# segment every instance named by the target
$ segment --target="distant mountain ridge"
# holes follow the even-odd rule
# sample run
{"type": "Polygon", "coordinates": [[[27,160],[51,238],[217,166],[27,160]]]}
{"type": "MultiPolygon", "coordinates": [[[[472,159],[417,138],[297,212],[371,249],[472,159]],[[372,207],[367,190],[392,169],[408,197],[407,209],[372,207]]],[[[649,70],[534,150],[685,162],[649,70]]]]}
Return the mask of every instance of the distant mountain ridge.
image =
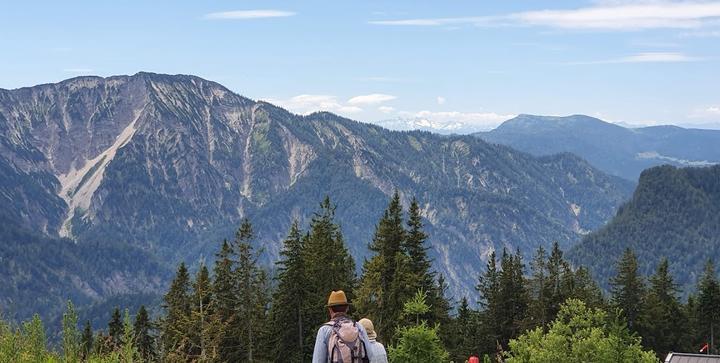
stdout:
{"type": "Polygon", "coordinates": [[[505,145],[536,155],[546,155],[561,152],[571,152],[587,160],[594,166],[607,173],[635,181],[643,170],[653,166],[664,164],[679,166],[705,166],[720,162],[720,130],[687,129],[675,126],[657,126],[637,128],[627,128],[584,115],[574,115],[565,117],[520,115],[507,121],[492,131],[473,134],[487,141],[505,145]]]}
{"type": "Polygon", "coordinates": [[[638,186],[631,200],[620,208],[616,216],[604,227],[588,235],[568,253],[571,259],[579,264],[588,266],[599,281],[606,284],[615,271],[615,264],[626,248],[632,248],[638,257],[641,273],[650,276],[663,256],[669,260],[670,269],[680,286],[685,288],[686,294],[695,284],[709,258],[716,261],[720,253],[720,166],[697,168],[677,168],[670,166],[661,166],[646,170],[641,175],[638,186]]]}
{"type": "Polygon", "coordinates": [[[70,237],[81,247],[96,243],[129,244],[169,265],[181,260],[196,262],[201,255],[211,259],[221,239],[231,236],[243,216],[252,219],[267,263],[275,259],[293,218],[306,225],[318,203],[327,193],[338,206],[337,217],[342,224],[349,248],[359,264],[368,252],[366,246],[391,193],[397,189],[406,205],[413,195],[420,199],[436,269],[445,275],[457,297],[474,288],[479,267],[490,251],[506,247],[527,252],[556,240],[567,247],[589,231],[602,226],[631,192],[631,183],[604,174],[570,153],[536,157],[469,136],[442,136],[420,131],[397,132],[322,112],[300,117],[267,103],[244,98],[218,84],[195,76],[140,73],[132,76],[80,77],[57,83],[0,92],[0,167],[9,171],[0,175],[0,196],[11,206],[7,220],[51,238],[70,237]]]}

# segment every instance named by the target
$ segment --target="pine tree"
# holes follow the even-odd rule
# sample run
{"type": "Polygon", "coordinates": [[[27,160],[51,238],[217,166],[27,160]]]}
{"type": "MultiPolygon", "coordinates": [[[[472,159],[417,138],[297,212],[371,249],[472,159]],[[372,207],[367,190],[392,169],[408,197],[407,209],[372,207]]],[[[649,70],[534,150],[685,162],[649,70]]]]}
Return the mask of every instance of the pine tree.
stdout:
{"type": "Polygon", "coordinates": [[[309,326],[305,315],[303,303],[307,297],[305,282],[305,269],[302,257],[303,245],[303,238],[297,220],[292,225],[288,235],[283,244],[283,248],[280,254],[282,258],[278,262],[277,288],[274,293],[269,318],[271,322],[269,330],[269,337],[270,343],[274,348],[270,355],[274,362],[303,362],[311,360],[312,347],[306,344],[306,337],[312,334],[314,327],[309,326]]]}
{"type": "MultiPolygon", "coordinates": [[[[435,287],[435,274],[432,268],[432,264],[427,253],[428,248],[425,244],[427,236],[423,229],[422,217],[417,199],[413,198],[408,211],[407,232],[403,247],[409,258],[409,268],[413,278],[410,288],[415,291],[422,289],[424,291],[432,292],[435,287]]],[[[439,303],[432,298],[438,294],[430,295],[430,304],[439,303]]]]}
{"type": "Polygon", "coordinates": [[[213,318],[214,324],[213,329],[217,330],[217,337],[213,337],[217,340],[217,354],[220,361],[239,361],[241,358],[241,347],[239,339],[239,333],[233,330],[236,325],[236,307],[239,302],[236,295],[236,285],[234,273],[234,267],[235,265],[232,248],[226,239],[222,244],[220,250],[217,254],[215,264],[213,270],[214,277],[212,298],[213,302],[213,318]]]}
{"type": "Polygon", "coordinates": [[[654,275],[650,277],[650,286],[640,318],[639,329],[643,338],[643,345],[654,350],[660,359],[664,359],[666,353],[680,349],[682,342],[682,335],[685,330],[684,325],[686,320],[683,314],[678,296],[679,290],[669,272],[668,259],[663,259],[654,275]]]}
{"type": "Polygon", "coordinates": [[[720,285],[716,276],[713,263],[709,260],[705,267],[705,271],[699,283],[697,304],[698,316],[700,323],[700,333],[707,338],[706,342],[710,344],[710,352],[717,352],[717,345],[716,332],[720,326],[720,290],[720,285]]]}
{"type": "MultiPolygon", "coordinates": [[[[425,251],[423,245],[425,237],[420,229],[421,225],[416,225],[412,242],[405,238],[407,234],[403,226],[403,212],[398,191],[396,191],[377,226],[371,243],[369,247],[375,254],[365,265],[360,290],[364,294],[358,296],[357,306],[360,311],[374,322],[377,333],[387,341],[391,342],[394,333],[401,321],[400,317],[404,302],[418,289],[414,289],[414,285],[424,284],[426,270],[419,272],[424,266],[418,265],[412,266],[407,252],[417,255],[424,255],[425,251]]],[[[429,286],[432,288],[432,279],[429,286]]]]}
{"type": "MultiPolygon", "coordinates": [[[[314,331],[322,324],[328,320],[326,305],[328,295],[334,290],[343,290],[351,301],[353,297],[352,293],[355,283],[355,263],[346,249],[340,227],[334,222],[335,207],[327,196],[320,205],[319,211],[315,212],[310,225],[309,233],[305,236],[302,257],[306,273],[306,285],[308,296],[305,309],[308,323],[314,331]]],[[[304,338],[310,342],[306,344],[314,344],[314,335],[304,338]]]]}
{"type": "Polygon", "coordinates": [[[122,329],[122,320],[120,311],[119,307],[115,307],[112,314],[110,322],[108,324],[108,334],[111,338],[114,349],[118,349],[121,345],[122,329]]]}
{"type": "Polygon", "coordinates": [[[454,337],[453,336],[453,320],[450,315],[452,308],[452,302],[448,300],[447,295],[448,286],[443,275],[439,274],[437,278],[437,282],[433,289],[430,291],[429,300],[433,302],[430,308],[430,312],[428,320],[429,324],[439,324],[438,330],[441,338],[444,344],[449,347],[453,344],[454,337]]]}
{"type": "Polygon", "coordinates": [[[254,362],[260,357],[259,349],[261,341],[257,338],[265,334],[266,324],[266,310],[268,301],[266,292],[267,286],[266,273],[257,265],[258,255],[253,250],[251,245],[254,235],[251,223],[245,218],[235,236],[232,246],[237,258],[237,267],[233,273],[236,283],[236,289],[239,302],[236,306],[236,318],[233,323],[239,334],[239,341],[243,349],[241,361],[254,362]]]}
{"type": "Polygon", "coordinates": [[[453,342],[451,352],[451,356],[455,362],[462,362],[472,355],[476,355],[480,352],[477,340],[479,335],[478,330],[477,313],[470,308],[467,298],[463,297],[458,308],[456,317],[453,322],[453,342]]]}
{"type": "Polygon", "coordinates": [[[564,259],[562,250],[560,248],[558,243],[555,241],[547,263],[548,287],[547,296],[549,300],[548,309],[546,315],[548,322],[554,320],[561,306],[570,295],[573,277],[572,271],[568,262],[564,259]]]}
{"type": "Polygon", "coordinates": [[[519,250],[514,256],[504,251],[501,260],[501,270],[499,278],[499,290],[501,331],[500,342],[505,347],[510,339],[516,337],[521,333],[527,313],[529,299],[527,294],[524,276],[524,267],[519,250]]]}
{"type": "Polygon", "coordinates": [[[190,299],[189,295],[190,283],[189,273],[184,263],[181,263],[172,282],[168,292],[164,297],[164,302],[163,307],[167,311],[162,323],[163,330],[162,341],[165,351],[175,354],[181,357],[186,357],[188,353],[189,326],[188,322],[190,314],[190,299]]]}
{"type": "Polygon", "coordinates": [[[85,359],[92,353],[94,341],[93,343],[93,332],[89,320],[86,320],[84,328],[82,333],[81,340],[82,357],[85,359]]]}
{"type": "Polygon", "coordinates": [[[628,328],[633,332],[637,332],[637,322],[643,302],[645,293],[645,286],[642,278],[638,273],[638,266],[636,257],[632,250],[628,248],[623,255],[617,266],[617,274],[610,280],[611,290],[611,302],[613,307],[621,309],[624,317],[628,324],[628,328]]]}
{"type": "Polygon", "coordinates": [[[141,305],[135,317],[134,326],[135,346],[136,346],[140,356],[145,361],[150,361],[154,359],[156,355],[154,338],[151,333],[152,327],[147,310],[144,305],[141,305]]]}
{"type": "Polygon", "coordinates": [[[201,361],[205,361],[207,357],[208,324],[211,313],[212,289],[209,273],[206,266],[202,262],[192,285],[191,305],[190,322],[190,337],[189,341],[190,347],[190,353],[192,357],[196,357],[201,361]]]}
{"type": "Polygon", "coordinates": [[[540,245],[531,263],[531,277],[528,283],[528,291],[531,298],[529,309],[529,315],[530,319],[528,328],[533,328],[538,326],[545,327],[553,319],[550,317],[551,293],[549,278],[547,272],[547,256],[544,248],[540,245]]]}
{"type": "Polygon", "coordinates": [[[574,273],[573,286],[569,297],[582,301],[590,308],[605,308],[605,301],[601,290],[596,281],[592,277],[588,269],[583,266],[579,266],[574,273]]]}
{"type": "Polygon", "coordinates": [[[496,348],[496,344],[500,340],[502,328],[502,303],[500,293],[500,273],[497,269],[495,251],[493,251],[488,258],[485,271],[479,277],[479,282],[476,288],[480,295],[479,302],[481,309],[479,318],[481,323],[479,334],[481,338],[480,347],[483,352],[494,352],[496,348]]]}

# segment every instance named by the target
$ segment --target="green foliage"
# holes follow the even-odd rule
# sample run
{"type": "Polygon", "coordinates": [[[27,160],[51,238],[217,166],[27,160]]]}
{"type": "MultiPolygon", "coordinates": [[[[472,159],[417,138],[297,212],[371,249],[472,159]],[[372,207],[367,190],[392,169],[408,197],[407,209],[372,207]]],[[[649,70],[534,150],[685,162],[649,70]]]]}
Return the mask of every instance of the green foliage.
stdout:
{"type": "Polygon", "coordinates": [[[415,362],[420,363],[440,363],[449,361],[449,354],[443,347],[440,339],[437,334],[437,327],[429,328],[425,322],[422,322],[418,325],[400,328],[398,334],[397,345],[389,347],[388,357],[390,362],[395,363],[415,362]]]}
{"type": "Polygon", "coordinates": [[[510,350],[507,354],[507,363],[555,362],[560,363],[588,362],[607,363],[619,363],[658,362],[653,352],[643,351],[639,339],[628,332],[624,322],[612,319],[602,310],[589,308],[579,300],[570,299],[561,306],[558,316],[552,323],[546,333],[541,326],[510,341],[510,350]]]}
{"type": "Polygon", "coordinates": [[[68,301],[66,311],[63,316],[62,325],[62,343],[64,362],[69,363],[79,362],[82,356],[82,351],[80,339],[80,333],[77,326],[78,320],[77,314],[71,301],[68,301]]]}
{"type": "Polygon", "coordinates": [[[650,277],[650,288],[645,298],[644,305],[639,317],[639,331],[643,338],[643,345],[655,351],[659,358],[663,360],[666,354],[672,351],[678,351],[684,344],[684,335],[688,328],[687,318],[678,297],[678,288],[669,272],[669,264],[667,260],[663,259],[654,275],[650,277]]]}
{"type": "Polygon", "coordinates": [[[402,312],[407,316],[415,316],[416,325],[419,325],[420,321],[420,317],[430,311],[430,306],[427,305],[426,301],[427,297],[427,293],[419,289],[414,296],[404,304],[402,312]]]}

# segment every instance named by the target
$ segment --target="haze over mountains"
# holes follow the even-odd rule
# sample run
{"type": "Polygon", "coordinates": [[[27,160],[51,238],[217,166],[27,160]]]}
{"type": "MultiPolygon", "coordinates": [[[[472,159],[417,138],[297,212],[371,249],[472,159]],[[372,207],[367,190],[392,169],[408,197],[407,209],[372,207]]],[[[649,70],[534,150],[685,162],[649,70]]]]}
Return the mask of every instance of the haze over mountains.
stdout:
{"type": "MultiPolygon", "coordinates": [[[[391,193],[397,188],[406,204],[413,195],[421,201],[436,269],[446,276],[456,297],[475,286],[478,271],[489,251],[507,248],[528,252],[557,240],[566,248],[589,231],[601,227],[630,194],[633,184],[600,171],[572,154],[536,157],[471,136],[442,136],[420,131],[397,132],[322,112],[300,117],[267,103],[243,98],[218,84],[197,77],[139,73],[132,76],[80,77],[57,83],[0,92],[0,196],[5,204],[3,223],[23,232],[2,238],[3,253],[14,260],[48,264],[44,274],[63,278],[69,275],[67,266],[17,254],[34,254],[32,250],[17,247],[34,237],[69,244],[81,250],[107,246],[129,246],[143,257],[128,258],[120,270],[140,268],[145,259],[160,262],[147,270],[157,284],[141,286],[149,292],[166,281],[164,267],[181,260],[197,262],[201,255],[211,259],[222,238],[231,236],[243,216],[253,221],[266,263],[273,261],[293,219],[306,223],[323,197],[328,194],[338,206],[337,219],[342,223],[345,240],[359,265],[367,253],[367,244],[391,193]]],[[[131,290],[148,278],[121,274],[123,285],[114,284],[111,263],[91,277],[79,277],[66,288],[92,302],[131,290]]],[[[14,284],[22,280],[16,275],[33,273],[26,265],[10,271],[14,284]]],[[[94,256],[95,266],[111,256],[94,256]]],[[[61,301],[64,291],[51,296],[61,301]]],[[[44,280],[31,280],[43,286],[44,280]]]]}
{"type": "Polygon", "coordinates": [[[570,152],[581,157],[606,173],[622,177],[628,180],[636,181],[643,170],[653,166],[664,164],[679,166],[706,166],[720,162],[720,130],[687,129],[675,126],[659,126],[636,128],[627,128],[588,116],[576,115],[565,117],[520,115],[504,123],[495,129],[488,132],[482,132],[474,134],[487,141],[505,145],[536,155],[547,155],[562,152],[570,152]]]}

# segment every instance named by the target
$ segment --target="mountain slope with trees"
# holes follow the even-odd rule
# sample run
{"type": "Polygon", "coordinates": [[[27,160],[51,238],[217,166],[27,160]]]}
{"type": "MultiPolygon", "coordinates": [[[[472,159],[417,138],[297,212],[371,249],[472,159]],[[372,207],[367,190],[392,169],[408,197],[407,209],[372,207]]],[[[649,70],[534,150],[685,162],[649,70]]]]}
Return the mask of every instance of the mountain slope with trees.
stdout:
{"type": "Polygon", "coordinates": [[[631,200],[620,208],[616,216],[604,227],[586,237],[569,252],[574,262],[588,267],[604,286],[613,272],[612,262],[618,259],[626,249],[631,248],[638,255],[638,269],[643,274],[650,274],[665,257],[669,262],[669,269],[683,289],[695,284],[696,278],[703,273],[703,268],[708,259],[716,259],[720,254],[720,166],[697,168],[676,168],[669,165],[648,169],[642,173],[638,186],[631,200]]]}
{"type": "Polygon", "coordinates": [[[418,210],[432,243],[427,254],[454,294],[473,289],[477,260],[505,247],[527,252],[556,241],[568,247],[584,234],[603,225],[631,192],[632,184],[600,172],[571,154],[536,157],[469,136],[446,137],[423,132],[396,132],[322,112],[301,117],[267,103],[244,98],[218,84],[193,76],[140,73],[130,76],[73,78],[62,82],[12,90],[0,90],[0,167],[11,171],[0,174],[0,198],[10,201],[9,220],[41,235],[72,238],[80,249],[99,243],[132,245],[168,264],[184,261],[193,269],[200,257],[214,256],[217,241],[230,237],[243,217],[255,220],[255,248],[264,251],[261,262],[270,266],[280,254],[285,233],[295,219],[303,229],[311,222],[316,202],[328,195],[337,203],[336,217],[341,222],[349,253],[360,261],[369,254],[365,247],[372,239],[373,228],[388,197],[397,189],[402,206],[408,207],[412,196],[419,198],[418,210]]]}

